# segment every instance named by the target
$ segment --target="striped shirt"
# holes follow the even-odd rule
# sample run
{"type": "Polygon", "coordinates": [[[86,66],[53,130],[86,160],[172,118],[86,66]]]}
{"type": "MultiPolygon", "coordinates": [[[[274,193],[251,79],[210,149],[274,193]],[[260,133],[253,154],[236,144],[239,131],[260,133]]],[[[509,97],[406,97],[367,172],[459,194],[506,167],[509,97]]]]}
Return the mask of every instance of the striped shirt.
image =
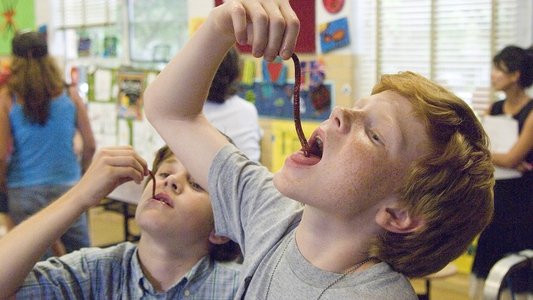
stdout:
{"type": "Polygon", "coordinates": [[[203,258],[180,280],[166,292],[158,292],[143,274],[137,254],[137,247],[133,243],[125,242],[105,249],[97,248],[85,248],[68,254],[59,258],[51,258],[46,261],[37,263],[26,279],[16,295],[17,299],[163,299],[233,299],[239,284],[239,265],[235,263],[222,263],[213,261],[207,256],[203,258]]]}

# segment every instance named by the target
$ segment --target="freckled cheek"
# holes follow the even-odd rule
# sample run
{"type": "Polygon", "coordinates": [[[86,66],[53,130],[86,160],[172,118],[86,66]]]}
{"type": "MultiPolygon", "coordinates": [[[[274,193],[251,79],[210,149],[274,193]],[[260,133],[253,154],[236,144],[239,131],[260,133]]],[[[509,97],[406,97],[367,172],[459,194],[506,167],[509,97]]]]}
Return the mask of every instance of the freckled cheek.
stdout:
{"type": "Polygon", "coordinates": [[[384,197],[391,193],[398,185],[402,178],[402,175],[398,167],[394,166],[388,160],[373,158],[375,159],[369,158],[364,163],[351,166],[353,171],[347,177],[352,179],[352,184],[348,186],[351,193],[356,193],[364,197],[384,197]]]}

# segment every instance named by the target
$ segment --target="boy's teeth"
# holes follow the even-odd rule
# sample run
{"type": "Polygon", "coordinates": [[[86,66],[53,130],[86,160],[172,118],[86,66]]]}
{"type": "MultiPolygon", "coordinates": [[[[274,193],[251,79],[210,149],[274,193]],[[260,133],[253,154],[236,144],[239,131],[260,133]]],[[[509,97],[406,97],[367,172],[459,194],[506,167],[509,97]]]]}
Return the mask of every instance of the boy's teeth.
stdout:
{"type": "Polygon", "coordinates": [[[316,142],[318,146],[319,152],[320,150],[320,155],[322,155],[323,149],[323,144],[321,140],[322,139],[317,138],[316,142]]]}

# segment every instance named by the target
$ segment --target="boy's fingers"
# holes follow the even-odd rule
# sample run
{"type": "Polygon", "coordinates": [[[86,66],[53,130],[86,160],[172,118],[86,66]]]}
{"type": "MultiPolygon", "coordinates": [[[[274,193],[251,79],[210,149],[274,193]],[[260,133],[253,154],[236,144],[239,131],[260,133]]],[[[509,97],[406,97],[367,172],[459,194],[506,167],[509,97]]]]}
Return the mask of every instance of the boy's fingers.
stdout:
{"type": "Polygon", "coordinates": [[[231,10],[231,14],[232,22],[235,38],[238,43],[243,45],[247,44],[249,40],[247,33],[247,17],[246,12],[244,8],[240,3],[233,2],[227,5],[232,5],[231,10]]]}
{"type": "Polygon", "coordinates": [[[143,178],[147,171],[145,165],[143,162],[142,158],[129,155],[123,156],[108,157],[105,163],[112,170],[118,168],[128,168],[136,172],[136,174],[140,174],[137,176],[143,178]]]}
{"type": "Polygon", "coordinates": [[[280,8],[278,3],[270,1],[263,4],[263,7],[266,12],[268,16],[268,38],[266,48],[264,52],[265,59],[268,61],[273,61],[281,51],[281,45],[284,38],[285,30],[286,23],[284,19],[284,15],[281,13],[280,8]]]}
{"type": "Polygon", "coordinates": [[[141,174],[145,177],[149,173],[146,161],[135,152],[131,146],[119,146],[117,147],[109,147],[100,149],[94,159],[92,164],[88,171],[95,170],[91,172],[101,172],[101,168],[114,168],[123,166],[124,167],[130,167],[135,169],[141,174]]]}
{"type": "Polygon", "coordinates": [[[281,3],[280,8],[285,21],[285,31],[279,55],[284,59],[289,59],[294,51],[296,46],[297,39],[299,34],[300,26],[300,22],[296,14],[290,5],[291,4],[288,1],[281,3]]]}
{"type": "Polygon", "coordinates": [[[245,6],[248,18],[250,23],[247,27],[247,35],[248,41],[252,46],[252,56],[259,57],[263,55],[268,42],[269,32],[269,17],[268,13],[265,9],[260,3],[256,2],[246,2],[245,6]]]}
{"type": "Polygon", "coordinates": [[[252,46],[252,55],[256,57],[264,56],[265,60],[272,61],[278,55],[285,59],[289,59],[294,51],[300,27],[300,23],[296,14],[290,5],[289,1],[284,0],[280,1],[264,0],[266,1],[244,1],[239,4],[234,4],[235,8],[232,11],[233,24],[237,41],[242,44],[244,40],[252,46]],[[246,38],[244,35],[244,29],[246,32],[246,38]]]}
{"type": "Polygon", "coordinates": [[[144,178],[143,170],[135,166],[124,164],[119,164],[117,165],[107,165],[102,171],[101,176],[105,177],[102,183],[105,187],[106,185],[111,184],[113,188],[127,181],[133,180],[138,183],[142,182],[144,178]]]}

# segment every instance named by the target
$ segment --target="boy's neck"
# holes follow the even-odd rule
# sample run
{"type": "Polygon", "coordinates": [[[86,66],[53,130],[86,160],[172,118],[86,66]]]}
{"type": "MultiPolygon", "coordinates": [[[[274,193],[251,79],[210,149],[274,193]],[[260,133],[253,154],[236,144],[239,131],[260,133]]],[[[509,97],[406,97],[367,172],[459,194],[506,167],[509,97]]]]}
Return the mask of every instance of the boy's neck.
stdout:
{"type": "Polygon", "coordinates": [[[188,273],[197,262],[206,255],[208,255],[207,249],[202,251],[191,246],[181,249],[170,249],[165,245],[161,245],[148,238],[141,237],[138,246],[138,256],[141,267],[144,274],[157,291],[165,291],[171,288],[182,279],[184,275],[188,273]]]}
{"type": "MultiPolygon", "coordinates": [[[[376,235],[380,227],[372,220],[358,219],[363,221],[345,222],[327,217],[321,216],[315,212],[317,211],[307,206],[302,217],[302,221],[298,225],[295,238],[298,249],[307,260],[316,267],[326,271],[341,273],[368,257],[368,251],[370,247],[370,243],[376,235]]],[[[365,264],[365,268],[374,264],[365,264]]]]}

